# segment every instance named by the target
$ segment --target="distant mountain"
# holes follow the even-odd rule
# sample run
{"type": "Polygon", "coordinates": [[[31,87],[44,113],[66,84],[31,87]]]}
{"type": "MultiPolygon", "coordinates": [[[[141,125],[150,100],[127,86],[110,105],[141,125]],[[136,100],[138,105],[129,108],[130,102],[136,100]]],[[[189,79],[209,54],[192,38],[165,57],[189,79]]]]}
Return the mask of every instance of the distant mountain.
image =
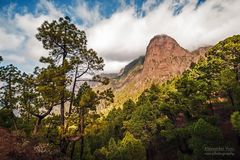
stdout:
{"type": "Polygon", "coordinates": [[[118,78],[121,78],[128,75],[132,70],[138,66],[143,65],[145,57],[146,56],[140,56],[140,57],[132,61],[122,69],[121,70],[118,78]]]}
{"type": "Polygon", "coordinates": [[[130,98],[136,100],[139,95],[147,88],[148,88],[154,83],[162,83],[176,76],[181,74],[190,67],[192,63],[196,63],[201,57],[205,57],[205,54],[210,47],[202,47],[192,52],[190,52],[182,47],[172,38],[166,35],[157,35],[151,39],[147,47],[145,56],[142,56],[134,60],[127,65],[121,70],[119,74],[115,74],[107,75],[106,76],[110,77],[110,84],[107,86],[98,86],[97,89],[102,89],[106,87],[110,87],[113,89],[115,96],[115,101],[112,107],[108,108],[100,107],[99,110],[107,110],[113,107],[118,107],[122,105],[126,100],[130,98]]]}

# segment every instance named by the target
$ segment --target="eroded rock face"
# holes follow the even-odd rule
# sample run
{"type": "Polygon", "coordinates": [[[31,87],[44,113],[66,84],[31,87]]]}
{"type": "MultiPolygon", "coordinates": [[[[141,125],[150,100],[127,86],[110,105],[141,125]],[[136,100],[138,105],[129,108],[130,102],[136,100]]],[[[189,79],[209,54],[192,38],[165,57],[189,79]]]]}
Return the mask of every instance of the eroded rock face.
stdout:
{"type": "Polygon", "coordinates": [[[156,83],[160,83],[165,81],[169,79],[175,75],[178,75],[182,73],[187,69],[190,67],[191,63],[195,61],[197,54],[193,54],[183,48],[172,38],[166,35],[158,35],[153,38],[150,42],[147,48],[146,55],[144,63],[141,77],[145,77],[145,80],[150,81],[156,83]]]}

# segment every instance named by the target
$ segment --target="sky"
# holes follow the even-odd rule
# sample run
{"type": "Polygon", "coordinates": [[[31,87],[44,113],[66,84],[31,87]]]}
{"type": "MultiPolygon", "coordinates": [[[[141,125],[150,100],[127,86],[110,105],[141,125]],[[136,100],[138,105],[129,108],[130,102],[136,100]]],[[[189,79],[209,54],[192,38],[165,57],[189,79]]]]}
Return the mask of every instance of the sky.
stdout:
{"type": "Polygon", "coordinates": [[[38,28],[42,24],[44,20],[50,21],[58,19],[60,17],[69,16],[74,24],[81,30],[85,30],[87,35],[88,47],[94,49],[105,61],[105,72],[110,73],[117,72],[129,62],[138,57],[145,54],[147,45],[152,37],[161,34],[166,34],[172,37],[183,47],[191,51],[203,46],[212,45],[225,38],[236,34],[240,34],[240,0],[0,0],[0,54],[5,61],[0,65],[13,64],[26,72],[32,72],[34,67],[40,64],[38,60],[42,56],[48,55],[48,51],[43,48],[41,43],[35,37],[38,28]]]}

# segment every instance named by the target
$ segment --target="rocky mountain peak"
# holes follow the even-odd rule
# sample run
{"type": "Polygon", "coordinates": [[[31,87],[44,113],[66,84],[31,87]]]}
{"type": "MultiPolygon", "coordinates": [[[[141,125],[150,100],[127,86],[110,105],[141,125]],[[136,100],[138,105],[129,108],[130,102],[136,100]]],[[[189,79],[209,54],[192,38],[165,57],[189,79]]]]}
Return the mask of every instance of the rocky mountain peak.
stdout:
{"type": "Polygon", "coordinates": [[[157,35],[155,36],[151,39],[149,44],[147,48],[156,47],[156,46],[161,47],[165,47],[169,49],[171,49],[177,46],[179,46],[179,45],[176,40],[169,36],[164,34],[160,35],[157,35]]]}
{"type": "Polygon", "coordinates": [[[148,80],[156,83],[165,81],[166,80],[175,75],[179,75],[180,74],[188,68],[193,60],[194,56],[193,54],[183,48],[172,38],[166,35],[159,35],[152,38],[148,46],[147,47],[146,55],[143,67],[142,76],[143,77],[148,80]]]}

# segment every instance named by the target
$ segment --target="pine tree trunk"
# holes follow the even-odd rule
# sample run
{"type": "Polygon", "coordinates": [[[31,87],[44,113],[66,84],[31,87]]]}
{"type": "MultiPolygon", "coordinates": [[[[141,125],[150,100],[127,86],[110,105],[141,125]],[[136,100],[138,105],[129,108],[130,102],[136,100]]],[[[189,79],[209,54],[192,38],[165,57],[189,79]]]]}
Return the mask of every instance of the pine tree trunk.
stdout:
{"type": "Polygon", "coordinates": [[[211,112],[212,115],[216,114],[215,113],[212,102],[211,103],[211,99],[208,95],[209,103],[209,105],[211,112]]]}
{"type": "Polygon", "coordinates": [[[233,95],[231,90],[229,90],[227,91],[228,95],[228,96],[231,102],[232,106],[235,106],[233,95]]]}
{"type": "Polygon", "coordinates": [[[11,111],[11,117],[15,130],[19,130],[18,129],[16,121],[15,116],[12,110],[11,111]]]}
{"type": "Polygon", "coordinates": [[[80,140],[80,144],[81,148],[80,153],[80,160],[83,160],[84,146],[84,137],[82,136],[80,140]]]}
{"type": "MultiPolygon", "coordinates": [[[[65,80],[61,80],[63,81],[61,83],[63,87],[64,85],[64,89],[61,92],[60,107],[61,124],[61,135],[62,133],[60,140],[60,151],[65,154],[66,154],[67,147],[66,140],[63,136],[63,134],[65,130],[65,110],[64,112],[65,106],[65,80]]],[[[65,51],[63,54],[62,63],[62,67],[64,67],[64,66],[66,55],[65,51]]],[[[66,73],[62,73],[63,79],[65,75],[65,74],[66,73]]]]}
{"type": "Polygon", "coordinates": [[[13,112],[14,109],[12,101],[13,97],[12,90],[12,80],[10,75],[9,79],[8,83],[9,83],[8,87],[9,97],[10,98],[8,104],[9,102],[9,106],[11,110],[11,113],[13,124],[16,131],[18,129],[17,124],[15,118],[15,116],[13,112]]]}
{"type": "Polygon", "coordinates": [[[72,159],[70,160],[74,160],[73,159],[75,148],[76,141],[74,141],[72,145],[70,158],[72,159]]]}
{"type": "Polygon", "coordinates": [[[78,67],[78,65],[75,70],[75,75],[73,83],[73,87],[71,92],[71,96],[69,110],[69,116],[71,114],[72,110],[73,103],[75,90],[76,86],[77,77],[78,67]]]}
{"type": "Polygon", "coordinates": [[[80,109],[80,136],[81,134],[80,144],[81,148],[80,153],[80,160],[83,160],[84,148],[84,109],[80,109]]]}
{"type": "Polygon", "coordinates": [[[43,118],[42,117],[38,117],[38,118],[35,125],[33,133],[33,135],[36,135],[41,127],[41,122],[43,118]]]}
{"type": "MultiPolygon", "coordinates": [[[[68,116],[69,118],[72,112],[72,109],[74,98],[76,85],[77,79],[78,66],[77,65],[75,72],[74,80],[73,83],[73,87],[71,93],[70,102],[68,116]]],[[[69,126],[69,123],[66,123],[65,131],[67,131],[69,126]]]]}
{"type": "Polygon", "coordinates": [[[151,140],[146,150],[146,156],[147,160],[152,160],[153,159],[152,154],[152,149],[151,140]]]}
{"type": "Polygon", "coordinates": [[[240,135],[237,135],[238,146],[239,145],[240,147],[240,135]]]}
{"type": "Polygon", "coordinates": [[[62,137],[60,141],[60,149],[61,153],[66,154],[67,152],[68,143],[67,143],[66,139],[62,137]]]}

